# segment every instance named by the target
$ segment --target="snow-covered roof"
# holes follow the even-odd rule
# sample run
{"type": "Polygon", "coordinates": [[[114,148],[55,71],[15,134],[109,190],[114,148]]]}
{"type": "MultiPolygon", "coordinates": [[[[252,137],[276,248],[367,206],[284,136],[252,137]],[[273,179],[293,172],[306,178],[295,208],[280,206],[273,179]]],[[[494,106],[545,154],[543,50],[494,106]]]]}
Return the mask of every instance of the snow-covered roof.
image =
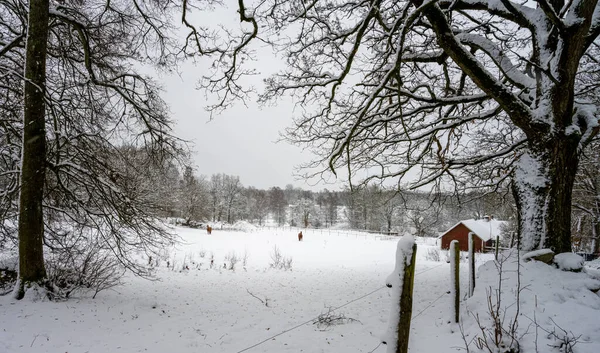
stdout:
{"type": "Polygon", "coordinates": [[[446,234],[451,230],[461,223],[474,233],[485,242],[491,239],[495,239],[496,235],[501,237],[501,226],[509,222],[492,219],[491,220],[481,219],[477,220],[473,219],[468,220],[462,220],[452,227],[446,232],[441,235],[440,238],[446,234]]]}

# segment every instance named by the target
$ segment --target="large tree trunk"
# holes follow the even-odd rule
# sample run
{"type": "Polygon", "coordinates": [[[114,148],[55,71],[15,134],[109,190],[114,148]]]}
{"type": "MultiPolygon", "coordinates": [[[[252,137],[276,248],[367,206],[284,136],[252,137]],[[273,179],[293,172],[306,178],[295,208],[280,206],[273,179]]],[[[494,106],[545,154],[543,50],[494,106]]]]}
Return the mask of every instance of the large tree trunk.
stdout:
{"type": "Polygon", "coordinates": [[[552,160],[550,171],[551,180],[549,193],[548,214],[548,224],[547,235],[543,244],[544,247],[553,249],[556,253],[572,251],[571,227],[572,205],[572,193],[579,160],[577,149],[578,145],[578,140],[558,139],[552,146],[552,160]]]}
{"type": "Polygon", "coordinates": [[[19,279],[16,296],[19,300],[24,296],[26,286],[33,283],[41,283],[46,276],[43,253],[43,240],[44,230],[42,204],[45,175],[45,157],[46,153],[45,136],[45,104],[44,100],[46,73],[46,60],[49,12],[49,0],[30,0],[25,67],[24,106],[24,124],[21,181],[18,229],[19,247],[19,279]]]}
{"type": "Polygon", "coordinates": [[[549,248],[558,253],[571,251],[571,211],[572,191],[578,164],[577,142],[566,139],[553,139],[552,145],[544,150],[536,148],[539,152],[533,152],[531,148],[529,153],[525,153],[518,162],[515,172],[513,187],[518,210],[518,225],[521,250],[528,251],[543,248],[549,248]]]}

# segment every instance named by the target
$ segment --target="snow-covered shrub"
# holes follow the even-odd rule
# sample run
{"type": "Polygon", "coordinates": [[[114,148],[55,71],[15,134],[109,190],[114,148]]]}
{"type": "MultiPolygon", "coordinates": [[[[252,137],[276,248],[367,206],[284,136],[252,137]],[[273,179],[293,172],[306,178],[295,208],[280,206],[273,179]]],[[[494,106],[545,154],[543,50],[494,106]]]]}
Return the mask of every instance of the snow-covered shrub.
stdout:
{"type": "Polygon", "coordinates": [[[272,262],[270,263],[270,267],[275,269],[292,270],[292,266],[293,258],[291,257],[287,257],[283,256],[276,244],[273,248],[273,249],[270,255],[272,262]]]}
{"type": "Polygon", "coordinates": [[[283,257],[277,245],[274,245],[273,249],[270,254],[270,255],[272,262],[270,263],[270,267],[273,268],[279,268],[281,265],[282,261],[282,257],[283,257]]]}
{"type": "Polygon", "coordinates": [[[167,268],[172,271],[176,271],[176,268],[178,268],[178,264],[179,262],[177,259],[177,254],[173,252],[172,257],[173,258],[169,258],[166,263],[167,264],[167,268]]]}
{"type": "MultiPolygon", "coordinates": [[[[493,265],[496,268],[498,279],[496,286],[489,286],[485,288],[485,296],[487,304],[487,310],[476,314],[472,314],[478,327],[480,332],[475,336],[474,343],[479,350],[486,351],[490,353],[517,353],[521,351],[520,340],[523,337],[518,336],[518,320],[520,305],[519,295],[522,289],[521,282],[517,280],[515,291],[516,295],[516,299],[504,297],[503,284],[503,277],[505,273],[504,267],[510,256],[505,257],[501,256],[498,261],[488,262],[489,266],[493,265]],[[508,315],[506,301],[511,301],[515,299],[516,312],[512,315],[508,315]]],[[[517,276],[520,276],[520,267],[517,263],[517,276]]]]}
{"type": "Polygon", "coordinates": [[[336,314],[332,308],[330,308],[325,312],[320,314],[313,322],[314,326],[315,324],[319,330],[324,331],[328,330],[332,326],[340,325],[355,322],[361,322],[355,319],[347,317],[342,313],[336,314]]]}
{"type": "Polygon", "coordinates": [[[242,258],[242,265],[245,270],[246,268],[249,256],[248,250],[246,249],[245,248],[244,254],[242,258]]]}
{"type": "Polygon", "coordinates": [[[190,270],[190,268],[193,268],[193,265],[196,265],[195,258],[194,254],[191,252],[185,254],[181,268],[182,272],[184,270],[190,270]]]}
{"type": "Polygon", "coordinates": [[[584,266],[584,260],[581,256],[574,253],[560,253],[555,256],[553,260],[554,264],[560,269],[564,271],[580,272],[584,266]]]}
{"type": "Polygon", "coordinates": [[[232,230],[234,230],[246,232],[253,232],[257,230],[259,228],[254,225],[246,221],[237,221],[229,228],[232,230]]]}
{"type": "Polygon", "coordinates": [[[231,251],[225,258],[226,263],[227,267],[228,270],[235,271],[235,267],[236,265],[239,261],[239,259],[234,251],[231,251]]]}
{"type": "Polygon", "coordinates": [[[600,287],[600,281],[593,276],[584,271],[577,273],[562,271],[553,266],[540,261],[526,261],[515,251],[511,252],[503,252],[499,262],[489,261],[478,268],[478,280],[474,295],[467,300],[467,314],[461,317],[461,330],[468,339],[465,344],[473,352],[480,352],[473,348],[479,348],[485,352],[573,352],[573,347],[577,345],[574,351],[589,352],[596,352],[598,345],[591,337],[597,334],[597,325],[586,324],[596,322],[600,311],[600,298],[597,294],[600,287]]]}
{"type": "Polygon", "coordinates": [[[18,259],[15,255],[7,258],[0,260],[0,296],[10,293],[13,289],[16,282],[18,273],[17,274],[18,259]]]}
{"type": "Polygon", "coordinates": [[[281,268],[286,271],[290,271],[292,270],[292,266],[293,258],[291,257],[283,257],[282,267],[281,268]]]}
{"type": "Polygon", "coordinates": [[[121,280],[125,273],[125,268],[113,255],[109,249],[105,249],[97,242],[90,242],[86,241],[73,244],[71,247],[65,247],[51,252],[46,255],[46,267],[48,280],[54,289],[51,295],[54,299],[67,299],[75,292],[88,292],[93,293],[91,298],[95,298],[98,293],[121,284],[121,280]]]}
{"type": "Polygon", "coordinates": [[[425,254],[425,259],[429,261],[440,262],[441,258],[440,254],[440,250],[438,249],[433,248],[429,248],[425,254]]]}

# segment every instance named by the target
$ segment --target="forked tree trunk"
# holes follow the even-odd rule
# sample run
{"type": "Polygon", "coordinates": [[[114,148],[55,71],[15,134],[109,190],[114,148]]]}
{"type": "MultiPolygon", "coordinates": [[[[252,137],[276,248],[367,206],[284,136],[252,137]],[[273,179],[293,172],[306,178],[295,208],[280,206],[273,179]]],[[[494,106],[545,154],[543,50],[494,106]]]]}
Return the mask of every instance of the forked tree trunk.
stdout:
{"type": "Polygon", "coordinates": [[[45,157],[46,153],[45,136],[45,107],[44,98],[46,74],[46,62],[49,10],[49,0],[29,0],[29,13],[25,67],[24,104],[24,123],[19,218],[18,224],[19,252],[19,281],[16,296],[19,300],[24,296],[26,286],[32,283],[40,283],[45,279],[46,275],[43,252],[43,240],[44,230],[42,204],[45,175],[45,157]]]}
{"type": "Polygon", "coordinates": [[[526,251],[544,248],[550,248],[557,253],[571,251],[571,211],[572,191],[578,164],[577,141],[554,138],[552,146],[541,152],[531,152],[524,154],[518,162],[513,183],[513,189],[518,211],[518,225],[521,248],[526,251]]]}

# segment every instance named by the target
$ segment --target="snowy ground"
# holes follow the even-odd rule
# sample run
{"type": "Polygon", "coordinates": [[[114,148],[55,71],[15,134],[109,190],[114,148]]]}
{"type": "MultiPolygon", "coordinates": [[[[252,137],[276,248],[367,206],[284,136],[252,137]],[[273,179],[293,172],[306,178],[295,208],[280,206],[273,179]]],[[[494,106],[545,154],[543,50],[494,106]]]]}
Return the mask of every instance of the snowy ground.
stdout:
{"type": "MultiPolygon", "coordinates": [[[[0,297],[0,353],[27,352],[232,352],[385,352],[385,347],[378,344],[387,327],[390,305],[390,293],[383,283],[394,267],[396,239],[366,234],[337,231],[303,230],[304,240],[298,243],[297,230],[267,229],[257,230],[247,227],[246,232],[213,230],[212,236],[201,230],[176,228],[185,243],[167,251],[157,266],[157,282],[128,276],[124,285],[101,293],[94,299],[84,297],[56,303],[51,302],[21,303],[7,297],[0,297]],[[331,313],[346,318],[343,323],[329,327],[315,324],[315,318],[328,312],[329,308],[339,308],[331,313]],[[283,257],[292,258],[291,270],[275,269],[270,266],[275,245],[283,257]],[[234,271],[225,268],[230,266],[233,253],[239,258],[234,271]]],[[[465,350],[461,334],[449,322],[449,265],[444,261],[432,261],[428,253],[437,247],[432,243],[427,244],[421,240],[418,245],[410,352],[447,352],[465,350]]],[[[466,293],[466,273],[461,273],[462,291],[466,293]]],[[[489,255],[482,255],[477,262],[489,259],[489,255]]]]}

